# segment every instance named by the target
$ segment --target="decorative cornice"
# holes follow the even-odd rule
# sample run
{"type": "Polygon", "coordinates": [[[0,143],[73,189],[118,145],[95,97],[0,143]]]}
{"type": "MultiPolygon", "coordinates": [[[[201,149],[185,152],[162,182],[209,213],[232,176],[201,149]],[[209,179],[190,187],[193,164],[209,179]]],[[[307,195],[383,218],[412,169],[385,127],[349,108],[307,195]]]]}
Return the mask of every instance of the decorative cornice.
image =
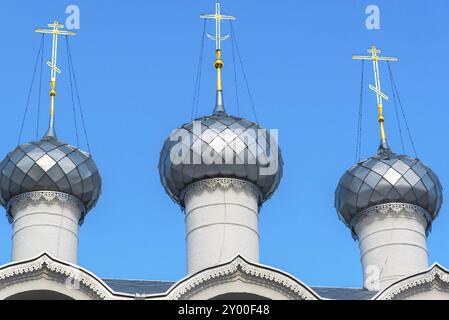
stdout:
{"type": "Polygon", "coordinates": [[[232,178],[213,178],[209,179],[205,179],[191,184],[186,187],[181,193],[181,198],[184,202],[185,197],[188,193],[195,192],[201,192],[205,190],[213,191],[217,189],[226,190],[233,189],[238,191],[243,190],[247,192],[250,192],[255,194],[259,202],[259,204],[262,199],[262,194],[259,188],[254,184],[250,182],[244,180],[232,178]]]}
{"type": "Polygon", "coordinates": [[[67,278],[72,283],[77,283],[77,290],[81,290],[88,295],[96,299],[103,300],[108,300],[113,299],[113,294],[106,289],[105,285],[82,269],[59,262],[55,260],[46,254],[42,254],[42,255],[34,259],[7,265],[0,270],[0,289],[7,287],[16,283],[30,281],[42,272],[51,276],[52,280],[57,281],[66,285],[67,278]]]}
{"type": "MultiPolygon", "coordinates": [[[[74,204],[81,212],[81,216],[84,217],[86,210],[85,205],[77,198],[69,194],[61,192],[55,191],[35,191],[31,192],[23,193],[14,197],[8,201],[6,208],[11,222],[11,211],[12,207],[19,204],[23,204],[29,202],[33,203],[37,203],[40,201],[45,201],[49,203],[56,202],[74,204]]],[[[81,218],[80,225],[82,222],[81,218]]]]}
{"type": "Polygon", "coordinates": [[[425,271],[400,280],[394,283],[378,294],[372,300],[391,300],[399,298],[406,292],[427,284],[431,284],[438,280],[442,282],[448,286],[447,290],[449,291],[449,272],[437,264],[435,264],[425,271]]]}
{"type": "Polygon", "coordinates": [[[219,285],[232,277],[243,276],[246,281],[269,288],[282,293],[292,299],[299,300],[318,300],[319,298],[313,291],[303,284],[279,271],[274,270],[258,265],[253,264],[248,262],[239,256],[230,262],[198,273],[182,281],[171,290],[167,295],[167,299],[172,300],[181,300],[188,299],[196,293],[201,291],[207,288],[219,285]]]}
{"type": "Polygon", "coordinates": [[[413,204],[405,203],[399,203],[393,202],[391,203],[386,203],[373,206],[366,209],[357,214],[350,222],[350,227],[353,233],[353,237],[357,240],[357,236],[355,233],[355,226],[362,220],[367,217],[380,214],[381,215],[386,215],[392,212],[395,214],[399,214],[412,215],[418,214],[422,216],[426,219],[427,223],[426,234],[430,233],[432,222],[432,217],[430,213],[421,207],[413,204]]]}

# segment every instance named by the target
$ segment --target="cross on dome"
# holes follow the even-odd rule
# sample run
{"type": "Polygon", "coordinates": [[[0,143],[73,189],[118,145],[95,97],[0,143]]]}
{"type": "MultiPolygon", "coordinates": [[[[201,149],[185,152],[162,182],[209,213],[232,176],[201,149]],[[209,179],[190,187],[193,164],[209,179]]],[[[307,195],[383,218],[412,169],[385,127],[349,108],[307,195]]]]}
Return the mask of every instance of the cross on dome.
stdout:
{"type": "Polygon", "coordinates": [[[378,116],[378,120],[380,127],[381,144],[384,148],[388,149],[385,130],[384,126],[383,105],[383,99],[388,101],[388,96],[382,92],[381,88],[378,61],[398,61],[399,59],[395,57],[384,57],[377,55],[382,52],[374,45],[366,51],[372,55],[368,56],[354,55],[353,54],[352,59],[357,60],[371,60],[373,63],[374,76],[375,82],[375,86],[370,84],[369,87],[371,90],[375,92],[377,100],[378,116]]]}
{"type": "Polygon", "coordinates": [[[214,19],[216,24],[216,29],[215,36],[208,34],[207,35],[209,39],[216,41],[216,50],[221,50],[221,41],[225,41],[226,40],[230,37],[229,35],[221,36],[221,21],[224,20],[234,20],[237,18],[233,16],[225,15],[221,14],[221,5],[219,1],[218,1],[215,6],[215,14],[202,14],[200,17],[204,19],[214,19]]]}
{"type": "Polygon", "coordinates": [[[229,35],[221,36],[221,20],[233,20],[237,19],[234,16],[222,15],[220,2],[218,1],[215,7],[215,14],[204,14],[200,15],[201,18],[206,19],[214,19],[216,23],[214,24],[216,25],[215,36],[207,34],[208,38],[216,42],[216,59],[213,66],[217,69],[216,96],[216,103],[214,111],[215,114],[221,113],[225,113],[222,90],[222,78],[221,71],[224,66],[224,62],[221,58],[221,41],[224,41],[230,37],[229,35]]]}
{"type": "Polygon", "coordinates": [[[63,30],[59,30],[64,28],[64,25],[59,24],[59,23],[56,19],[52,24],[48,24],[49,29],[36,28],[34,32],[45,34],[52,34],[52,56],[51,61],[47,61],[47,65],[51,68],[51,78],[50,83],[51,87],[50,94],[50,117],[49,128],[46,135],[48,137],[54,137],[56,136],[54,128],[54,104],[56,93],[56,75],[61,73],[61,70],[57,66],[58,35],[72,36],[77,34],[71,31],[63,30]]]}

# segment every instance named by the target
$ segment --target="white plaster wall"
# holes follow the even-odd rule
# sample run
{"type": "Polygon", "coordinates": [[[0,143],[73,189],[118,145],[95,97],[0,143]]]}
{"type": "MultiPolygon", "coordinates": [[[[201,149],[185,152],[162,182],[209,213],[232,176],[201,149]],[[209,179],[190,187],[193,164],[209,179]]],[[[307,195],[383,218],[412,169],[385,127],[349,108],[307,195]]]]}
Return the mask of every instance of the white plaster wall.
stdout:
{"type": "Polygon", "coordinates": [[[209,300],[214,298],[218,296],[230,293],[242,293],[253,294],[272,300],[291,300],[291,297],[285,295],[281,292],[267,286],[266,287],[254,283],[246,282],[242,279],[236,278],[218,285],[209,287],[202,290],[198,292],[189,298],[189,300],[209,300]]]}
{"type": "Polygon", "coordinates": [[[206,189],[199,191],[190,191],[185,198],[185,211],[187,254],[188,273],[191,274],[209,267],[229,261],[239,255],[250,261],[259,262],[258,204],[255,192],[231,188],[224,190],[220,188],[212,190],[206,189]]]}
{"type": "Polygon", "coordinates": [[[355,227],[355,231],[359,238],[359,245],[362,265],[364,273],[364,286],[370,290],[382,290],[394,282],[406,276],[425,270],[428,266],[428,255],[426,243],[426,221],[424,217],[418,213],[396,213],[392,211],[388,213],[374,213],[361,220],[355,227]]]}
{"type": "Polygon", "coordinates": [[[81,211],[71,199],[64,202],[58,201],[52,201],[40,200],[38,201],[21,201],[15,204],[11,211],[13,219],[12,225],[13,229],[12,240],[12,260],[15,261],[27,259],[37,256],[42,253],[46,252],[55,258],[76,264],[77,260],[79,222],[81,215],[81,211]]]}
{"type": "Polygon", "coordinates": [[[11,286],[4,288],[0,291],[0,300],[8,299],[10,297],[20,293],[38,290],[46,290],[56,292],[65,295],[70,298],[76,300],[91,300],[91,298],[80,290],[75,289],[60,283],[44,278],[40,278],[36,280],[32,280],[24,282],[20,282],[11,286]]]}

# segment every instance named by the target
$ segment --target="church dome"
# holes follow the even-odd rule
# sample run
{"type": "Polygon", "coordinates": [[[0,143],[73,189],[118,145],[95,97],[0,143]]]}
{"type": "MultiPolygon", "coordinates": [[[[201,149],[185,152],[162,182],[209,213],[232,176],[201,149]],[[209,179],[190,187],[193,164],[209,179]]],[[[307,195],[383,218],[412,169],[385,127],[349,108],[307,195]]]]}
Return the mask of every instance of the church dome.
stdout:
{"type": "Polygon", "coordinates": [[[176,202],[183,205],[183,192],[188,185],[201,180],[219,177],[241,179],[252,183],[259,188],[261,196],[260,203],[262,203],[272,195],[278,186],[282,177],[283,165],[281,154],[276,141],[268,133],[264,136],[258,135],[258,130],[261,129],[257,124],[241,118],[229,115],[221,108],[217,108],[213,114],[197,119],[190,123],[184,125],[174,131],[171,137],[166,140],[160,155],[159,168],[161,182],[169,196],[176,202]],[[171,159],[171,155],[191,160],[183,163],[174,163],[171,159]],[[205,161],[205,157],[211,159],[213,163],[205,161]],[[195,164],[195,157],[201,160],[195,164]],[[272,167],[267,173],[263,171],[272,167]]]}
{"type": "Polygon", "coordinates": [[[393,153],[390,149],[381,147],[376,155],[358,163],[346,171],[340,180],[335,193],[335,206],[341,219],[346,225],[351,226],[354,218],[363,211],[374,206],[389,203],[402,203],[415,205],[425,210],[424,213],[427,218],[429,227],[438,214],[442,204],[442,187],[436,174],[420,160],[406,155],[400,155],[393,153]]]}
{"type": "Polygon", "coordinates": [[[74,196],[84,204],[86,213],[95,205],[101,193],[101,178],[95,163],[90,155],[73,146],[61,142],[54,136],[45,136],[42,140],[21,145],[8,154],[0,164],[0,200],[2,205],[7,207],[8,201],[14,197],[21,194],[34,191],[55,191],[65,193],[74,196]]]}
{"type": "Polygon", "coordinates": [[[239,117],[232,116],[225,112],[223,97],[222,74],[224,63],[221,57],[221,42],[229,38],[229,35],[222,37],[219,26],[222,20],[232,20],[236,17],[220,14],[220,4],[216,3],[216,13],[212,15],[206,14],[200,16],[205,19],[214,19],[216,23],[216,35],[207,37],[215,40],[216,45],[214,67],[217,73],[216,84],[216,99],[214,111],[211,115],[199,118],[176,129],[165,141],[159,158],[159,170],[161,182],[168,195],[184,208],[184,196],[188,186],[199,181],[217,178],[225,178],[245,181],[254,185],[259,196],[258,201],[260,205],[269,198],[277,188],[281,180],[283,171],[283,163],[276,136],[271,135],[269,130],[263,130],[258,124],[239,117]]]}

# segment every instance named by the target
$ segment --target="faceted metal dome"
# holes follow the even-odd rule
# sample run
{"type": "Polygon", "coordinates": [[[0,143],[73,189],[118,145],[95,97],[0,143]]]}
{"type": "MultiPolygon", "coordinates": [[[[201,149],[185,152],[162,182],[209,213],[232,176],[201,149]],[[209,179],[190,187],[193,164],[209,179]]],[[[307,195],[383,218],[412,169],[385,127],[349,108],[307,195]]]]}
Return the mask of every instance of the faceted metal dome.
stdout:
{"type": "Polygon", "coordinates": [[[101,177],[95,164],[90,155],[73,146],[61,142],[54,136],[46,135],[42,140],[21,145],[8,154],[4,160],[0,163],[0,200],[2,205],[6,207],[9,200],[14,197],[21,194],[34,191],[56,191],[69,194],[77,198],[85,205],[86,213],[96,204],[101,192],[101,177]]]}
{"type": "Polygon", "coordinates": [[[244,119],[228,115],[220,103],[218,103],[213,115],[202,117],[182,126],[173,132],[172,136],[178,139],[174,141],[169,138],[165,141],[160,155],[159,168],[161,182],[169,196],[183,207],[182,191],[190,184],[204,179],[222,177],[241,179],[253,183],[260,189],[261,195],[260,203],[262,203],[272,195],[278,186],[282,177],[283,165],[281,154],[276,141],[268,134],[264,137],[257,136],[259,127],[257,124],[244,119]],[[184,159],[193,160],[182,163],[172,163],[170,154],[175,154],[184,159]],[[210,156],[212,160],[209,164],[202,161],[196,164],[193,159],[202,159],[205,155],[210,156]],[[267,167],[275,168],[274,172],[267,174],[260,173],[267,167]],[[268,157],[261,150],[269,149],[272,156],[268,157]],[[221,160],[223,164],[210,163],[217,159],[221,160]],[[278,150],[277,157],[273,152],[274,148],[278,150]],[[195,129],[195,123],[199,129],[195,129]]]}
{"type": "Polygon", "coordinates": [[[342,221],[349,226],[355,217],[364,210],[377,205],[388,203],[405,203],[415,205],[423,209],[428,213],[430,218],[429,227],[432,221],[437,216],[442,204],[442,187],[436,174],[418,159],[393,153],[390,149],[381,147],[377,155],[358,163],[344,173],[335,192],[335,206],[342,221]]]}

